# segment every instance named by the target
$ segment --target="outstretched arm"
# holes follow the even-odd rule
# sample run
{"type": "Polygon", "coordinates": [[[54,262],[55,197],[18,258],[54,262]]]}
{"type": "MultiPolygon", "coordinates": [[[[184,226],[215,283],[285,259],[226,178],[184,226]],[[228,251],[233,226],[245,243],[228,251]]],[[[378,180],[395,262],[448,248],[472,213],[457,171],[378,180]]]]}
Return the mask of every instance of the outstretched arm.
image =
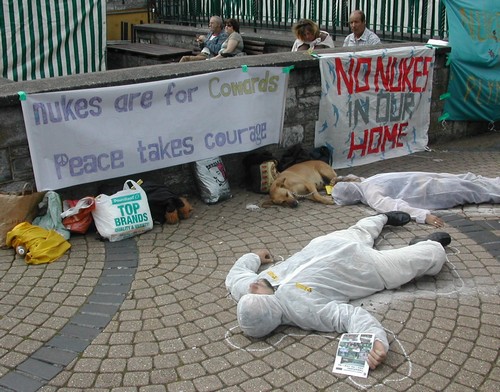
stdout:
{"type": "Polygon", "coordinates": [[[427,214],[425,219],[425,223],[433,226],[439,228],[444,227],[445,224],[443,220],[440,218],[432,214],[427,214]]]}
{"type": "Polygon", "coordinates": [[[261,264],[268,264],[273,262],[273,258],[269,250],[265,249],[261,249],[254,252],[254,253],[258,255],[261,262],[261,264]]]}
{"type": "Polygon", "coordinates": [[[375,343],[368,357],[368,363],[370,368],[374,369],[384,361],[387,355],[389,349],[389,345],[386,334],[381,324],[375,317],[365,310],[359,307],[355,307],[349,304],[339,304],[333,301],[323,308],[319,313],[320,318],[319,325],[314,328],[309,328],[324,331],[335,331],[341,333],[370,333],[375,335],[375,343]]]}
{"type": "Polygon", "coordinates": [[[225,284],[234,299],[238,301],[242,296],[248,293],[249,285],[257,280],[257,272],[261,264],[273,263],[272,256],[268,250],[259,250],[254,253],[248,253],[240,257],[233,266],[226,277],[225,284]]]}
{"type": "Polygon", "coordinates": [[[395,199],[388,196],[384,196],[382,192],[376,192],[369,194],[364,194],[368,205],[377,211],[383,213],[391,211],[400,211],[408,213],[418,223],[425,223],[426,217],[430,212],[429,210],[420,208],[413,207],[409,203],[402,199],[395,199]]]}
{"type": "Polygon", "coordinates": [[[367,361],[371,369],[374,369],[384,361],[387,355],[387,352],[382,342],[378,340],[375,340],[374,344],[372,349],[368,355],[368,357],[367,361]]]}

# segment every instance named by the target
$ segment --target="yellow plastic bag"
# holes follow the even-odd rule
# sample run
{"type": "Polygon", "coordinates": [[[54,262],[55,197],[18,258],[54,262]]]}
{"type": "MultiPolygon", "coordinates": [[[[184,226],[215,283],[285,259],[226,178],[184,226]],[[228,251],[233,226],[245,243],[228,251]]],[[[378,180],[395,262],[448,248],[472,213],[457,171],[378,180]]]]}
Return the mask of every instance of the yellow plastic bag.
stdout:
{"type": "Polygon", "coordinates": [[[56,260],[64,254],[72,246],[69,242],[65,240],[63,236],[53,230],[48,230],[38,226],[26,222],[22,222],[14,227],[12,230],[7,233],[6,240],[6,245],[15,249],[20,245],[25,247],[27,251],[25,258],[26,263],[31,264],[37,264],[50,263],[56,260]]]}

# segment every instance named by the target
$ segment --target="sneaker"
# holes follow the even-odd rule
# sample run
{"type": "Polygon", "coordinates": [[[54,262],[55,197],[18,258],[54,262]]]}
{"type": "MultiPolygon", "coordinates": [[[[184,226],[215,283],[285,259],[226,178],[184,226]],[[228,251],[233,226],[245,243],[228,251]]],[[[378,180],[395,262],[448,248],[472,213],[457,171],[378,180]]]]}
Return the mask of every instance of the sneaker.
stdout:
{"type": "Polygon", "coordinates": [[[409,243],[409,245],[413,245],[419,242],[430,240],[438,242],[444,247],[450,244],[451,242],[451,237],[448,233],[444,232],[436,232],[424,237],[416,237],[412,239],[409,243]]]}
{"type": "Polygon", "coordinates": [[[411,221],[411,217],[408,213],[399,211],[392,211],[384,214],[385,215],[386,215],[388,219],[386,223],[386,225],[397,226],[401,226],[405,225],[411,221]]]}

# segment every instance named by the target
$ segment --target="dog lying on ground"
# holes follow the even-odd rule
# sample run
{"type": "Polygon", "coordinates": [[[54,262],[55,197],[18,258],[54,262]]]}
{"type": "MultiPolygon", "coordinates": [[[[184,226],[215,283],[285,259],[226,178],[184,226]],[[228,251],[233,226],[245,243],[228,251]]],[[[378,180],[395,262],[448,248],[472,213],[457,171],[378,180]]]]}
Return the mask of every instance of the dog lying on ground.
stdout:
{"type": "Polygon", "coordinates": [[[338,176],[328,163],[318,160],[310,160],[293,165],[280,173],[278,175],[272,184],[269,192],[271,204],[289,207],[297,207],[299,203],[299,199],[307,199],[329,205],[334,204],[333,197],[321,195],[319,192],[325,185],[334,185],[338,176]]]}

